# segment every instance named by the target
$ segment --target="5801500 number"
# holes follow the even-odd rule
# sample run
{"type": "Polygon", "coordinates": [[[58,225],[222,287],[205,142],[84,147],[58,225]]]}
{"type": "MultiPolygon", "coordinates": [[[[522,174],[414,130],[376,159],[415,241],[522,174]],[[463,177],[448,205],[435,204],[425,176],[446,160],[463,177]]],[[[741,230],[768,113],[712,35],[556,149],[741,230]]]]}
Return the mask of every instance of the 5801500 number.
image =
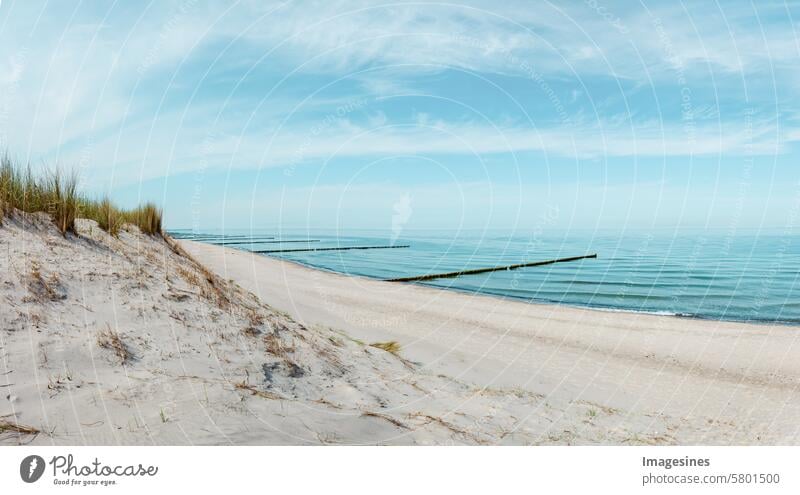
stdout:
{"type": "Polygon", "coordinates": [[[733,484],[776,484],[780,483],[780,475],[776,473],[773,474],[769,473],[733,473],[729,475],[729,482],[733,484]]]}

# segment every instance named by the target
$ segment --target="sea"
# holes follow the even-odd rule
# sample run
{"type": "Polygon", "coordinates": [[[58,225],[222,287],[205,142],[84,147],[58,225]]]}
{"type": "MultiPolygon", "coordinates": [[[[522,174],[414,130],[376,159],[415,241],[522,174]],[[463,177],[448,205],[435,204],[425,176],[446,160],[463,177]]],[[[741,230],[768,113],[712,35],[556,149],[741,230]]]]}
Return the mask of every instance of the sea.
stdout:
{"type": "Polygon", "coordinates": [[[603,231],[525,232],[482,231],[402,231],[279,229],[227,229],[223,231],[172,230],[171,235],[248,251],[354,247],[359,246],[409,246],[393,249],[380,249],[272,252],[261,254],[292,261],[316,268],[361,277],[388,279],[501,266],[594,254],[597,258],[540,266],[416,282],[427,286],[525,301],[593,308],[610,311],[637,312],[717,320],[800,325],[800,235],[778,231],[762,231],[664,230],[615,232],[603,231]]]}

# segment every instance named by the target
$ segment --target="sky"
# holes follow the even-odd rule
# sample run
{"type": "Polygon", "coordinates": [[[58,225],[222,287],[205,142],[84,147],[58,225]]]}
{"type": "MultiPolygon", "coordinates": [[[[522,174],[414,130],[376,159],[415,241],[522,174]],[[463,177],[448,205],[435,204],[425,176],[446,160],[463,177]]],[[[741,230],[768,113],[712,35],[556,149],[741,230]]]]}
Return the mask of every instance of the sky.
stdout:
{"type": "Polygon", "coordinates": [[[276,228],[396,229],[399,221],[407,229],[510,229],[524,233],[539,229],[777,229],[792,233],[800,216],[800,116],[796,97],[800,84],[800,6],[782,2],[616,2],[596,0],[569,2],[503,1],[441,2],[365,1],[209,2],[196,0],[135,2],[0,0],[0,149],[33,166],[78,169],[87,195],[107,194],[126,207],[151,199],[164,207],[166,227],[195,229],[276,228]]]}

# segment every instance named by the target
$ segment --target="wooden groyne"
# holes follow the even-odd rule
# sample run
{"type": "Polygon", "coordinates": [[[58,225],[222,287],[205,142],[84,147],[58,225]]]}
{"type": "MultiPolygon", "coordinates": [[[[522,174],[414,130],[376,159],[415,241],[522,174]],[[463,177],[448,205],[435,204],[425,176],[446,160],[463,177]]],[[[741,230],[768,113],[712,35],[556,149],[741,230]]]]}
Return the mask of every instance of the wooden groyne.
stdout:
{"type": "Polygon", "coordinates": [[[286,249],[274,250],[263,250],[251,251],[254,253],[264,254],[275,253],[304,252],[329,251],[356,250],[379,249],[388,249],[409,248],[411,245],[392,245],[388,246],[357,246],[339,247],[317,248],[286,249]]]}
{"type": "Polygon", "coordinates": [[[586,255],[550,260],[502,266],[466,270],[435,274],[388,279],[387,281],[396,282],[408,282],[423,281],[442,278],[452,278],[467,275],[479,274],[498,271],[513,270],[520,268],[540,266],[558,263],[569,262],[584,259],[597,258],[597,254],[586,255]]]}
{"type": "Polygon", "coordinates": [[[180,240],[191,240],[201,242],[220,242],[231,241],[263,239],[264,240],[271,240],[276,238],[274,236],[266,237],[257,237],[252,239],[247,236],[225,237],[213,237],[199,236],[197,237],[187,237],[177,238],[180,240]]]}
{"type": "Polygon", "coordinates": [[[287,243],[305,243],[320,242],[320,239],[310,239],[308,240],[280,240],[252,241],[218,242],[212,242],[212,244],[217,245],[237,245],[260,244],[287,243]]]}

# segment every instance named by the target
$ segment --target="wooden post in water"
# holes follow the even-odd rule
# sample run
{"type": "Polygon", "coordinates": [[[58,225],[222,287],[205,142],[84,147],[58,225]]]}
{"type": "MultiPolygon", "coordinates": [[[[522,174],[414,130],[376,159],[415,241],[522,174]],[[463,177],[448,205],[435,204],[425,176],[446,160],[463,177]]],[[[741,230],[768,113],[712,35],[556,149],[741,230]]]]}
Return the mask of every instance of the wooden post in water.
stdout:
{"type": "Polygon", "coordinates": [[[551,260],[517,264],[504,266],[474,269],[459,271],[436,274],[396,278],[386,280],[392,282],[412,282],[429,280],[443,278],[452,278],[464,275],[471,275],[498,271],[519,269],[517,268],[540,266],[565,262],[575,261],[583,259],[597,258],[597,254],[592,254],[588,255],[564,258],[551,260]]]}
{"type": "Polygon", "coordinates": [[[274,236],[268,237],[258,237],[250,238],[246,236],[228,237],[213,237],[200,236],[196,237],[189,237],[177,238],[180,240],[191,240],[201,242],[220,242],[231,241],[259,239],[271,240],[276,238],[274,236]]]}
{"type": "Polygon", "coordinates": [[[273,253],[302,252],[330,251],[349,250],[383,249],[407,248],[411,245],[394,245],[392,246],[356,246],[342,247],[320,248],[285,249],[279,250],[265,250],[251,251],[251,252],[260,254],[273,253]]]}
{"type": "Polygon", "coordinates": [[[218,245],[236,245],[259,244],[286,243],[303,243],[320,242],[320,239],[311,239],[307,240],[278,240],[258,241],[254,241],[218,242],[214,242],[211,244],[218,245]]]}

